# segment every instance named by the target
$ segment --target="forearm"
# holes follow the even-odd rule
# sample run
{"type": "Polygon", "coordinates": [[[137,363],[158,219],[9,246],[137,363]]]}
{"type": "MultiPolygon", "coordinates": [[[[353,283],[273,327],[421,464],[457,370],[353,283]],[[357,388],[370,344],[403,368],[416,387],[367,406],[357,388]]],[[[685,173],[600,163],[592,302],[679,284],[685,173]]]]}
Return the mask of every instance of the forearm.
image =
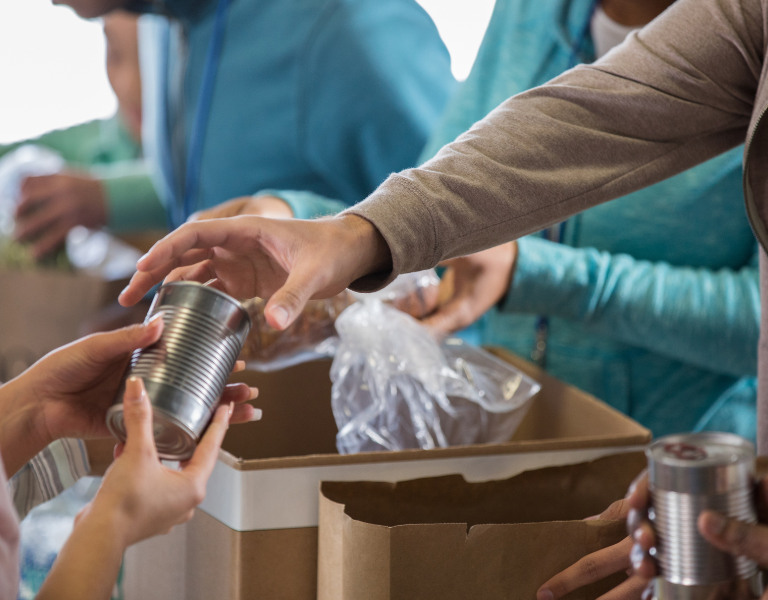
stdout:
{"type": "Polygon", "coordinates": [[[636,260],[630,256],[597,251],[590,248],[574,248],[536,238],[520,239],[517,269],[503,310],[561,317],[584,324],[590,331],[610,339],[640,347],[696,366],[739,377],[756,373],[756,350],[759,331],[760,305],[757,267],[747,266],[737,270],[730,269],[678,268],[667,264],[636,260]]]}
{"type": "Polygon", "coordinates": [[[106,600],[110,598],[113,587],[117,579],[125,547],[125,524],[121,522],[117,512],[103,509],[96,504],[88,507],[89,512],[78,519],[72,533],[57,558],[37,597],[38,600],[106,600]]]}
{"type": "Polygon", "coordinates": [[[23,375],[0,387],[0,450],[6,474],[9,479],[15,474],[36,455],[46,447],[50,440],[41,439],[34,425],[36,414],[36,410],[25,384],[23,375]]]}
{"type": "Polygon", "coordinates": [[[760,15],[730,14],[760,3],[729,3],[718,0],[679,0],[659,19],[595,65],[579,67],[545,85],[508,100],[420,169],[406,171],[389,179],[368,200],[351,210],[375,223],[391,248],[396,272],[414,271],[430,267],[442,260],[487,248],[541,229],[595,205],[622,196],[685,170],[744,141],[762,61],[762,48],[743,47],[762,37],[760,15]],[[702,45],[700,31],[705,28],[712,33],[702,45]],[[738,31],[753,26],[757,31],[738,31]]]}

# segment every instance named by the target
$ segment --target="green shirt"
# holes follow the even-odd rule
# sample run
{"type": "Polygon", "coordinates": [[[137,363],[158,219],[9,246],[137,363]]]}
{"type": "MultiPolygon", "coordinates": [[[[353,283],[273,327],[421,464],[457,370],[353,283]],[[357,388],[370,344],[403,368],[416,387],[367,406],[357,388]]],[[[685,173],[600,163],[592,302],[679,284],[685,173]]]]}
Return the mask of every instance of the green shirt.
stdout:
{"type": "Polygon", "coordinates": [[[143,159],[140,145],[134,141],[118,116],[109,119],[92,121],[65,129],[53,131],[37,138],[0,146],[0,157],[25,144],[34,144],[46,147],[58,153],[73,169],[84,170],[102,181],[106,189],[109,229],[117,233],[151,229],[161,229],[166,227],[165,213],[152,183],[143,159]]]}

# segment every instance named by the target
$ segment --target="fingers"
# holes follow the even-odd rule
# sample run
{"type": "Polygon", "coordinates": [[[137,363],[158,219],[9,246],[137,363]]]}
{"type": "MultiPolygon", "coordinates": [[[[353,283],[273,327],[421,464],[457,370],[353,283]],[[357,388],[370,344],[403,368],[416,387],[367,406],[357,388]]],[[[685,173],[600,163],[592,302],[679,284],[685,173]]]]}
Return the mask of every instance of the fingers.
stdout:
{"type": "Polygon", "coordinates": [[[152,409],[141,378],[133,376],[127,379],[122,404],[127,439],[123,453],[139,454],[149,452],[156,457],[156,452],[153,431],[152,409]]]}
{"type": "Polygon", "coordinates": [[[581,559],[543,584],[537,593],[537,600],[553,600],[564,597],[571,592],[586,585],[599,581],[614,573],[626,570],[631,565],[629,555],[632,544],[632,538],[625,539],[611,547],[600,550],[581,559]]]}
{"type": "Polygon", "coordinates": [[[469,299],[465,295],[455,296],[448,302],[438,309],[433,315],[422,320],[423,325],[443,333],[449,334],[464,328],[472,324],[476,320],[472,317],[469,299]]]}
{"type": "Polygon", "coordinates": [[[35,258],[39,259],[52,253],[64,244],[68,233],[72,227],[71,223],[66,221],[57,223],[47,230],[43,236],[35,242],[32,250],[35,258]]]}
{"type": "MultiPolygon", "coordinates": [[[[147,272],[139,271],[134,274],[128,285],[121,293],[118,299],[123,306],[130,306],[139,302],[152,287],[167,277],[167,281],[186,280],[199,281],[194,278],[187,275],[188,269],[182,267],[199,263],[205,264],[212,251],[207,249],[189,251],[182,256],[163,264],[159,267],[147,272]]],[[[200,281],[212,278],[208,276],[200,281]]]]}
{"type": "Polygon", "coordinates": [[[236,383],[234,384],[228,384],[225,389],[221,399],[220,404],[240,403],[257,398],[258,396],[258,388],[252,388],[243,383],[236,383]]]}
{"type": "Polygon", "coordinates": [[[163,330],[163,313],[156,313],[146,324],[134,325],[110,332],[94,334],[85,338],[81,342],[91,361],[97,364],[107,364],[138,349],[152,345],[159,340],[163,330]]]}
{"type": "Polygon", "coordinates": [[[249,422],[253,422],[261,420],[262,416],[262,410],[256,408],[249,404],[238,404],[240,405],[235,405],[233,413],[230,419],[230,424],[241,424],[249,422]]]}
{"type": "Polygon", "coordinates": [[[233,368],[232,373],[236,373],[245,370],[245,361],[243,360],[237,360],[234,367],[233,368]]]}
{"type": "Polygon", "coordinates": [[[219,406],[203,437],[199,443],[192,457],[183,468],[184,473],[197,485],[204,485],[212,472],[218,456],[218,452],[224,439],[234,407],[232,404],[219,406]]]}
{"type": "Polygon", "coordinates": [[[277,330],[285,330],[298,316],[312,297],[321,287],[315,283],[318,274],[317,270],[309,272],[303,268],[298,267],[290,272],[284,285],[272,295],[265,308],[265,316],[268,324],[277,330]]]}
{"type": "Polygon", "coordinates": [[[60,175],[54,174],[55,175],[35,176],[31,176],[24,179],[21,186],[20,201],[16,210],[16,218],[22,217],[26,214],[35,210],[38,205],[46,201],[59,190],[60,175]]]}
{"type": "Polygon", "coordinates": [[[718,513],[711,511],[704,511],[698,518],[698,528],[703,537],[714,546],[737,556],[745,556],[757,562],[762,566],[768,565],[768,528],[763,526],[747,524],[734,519],[730,519],[718,513]]]}
{"type": "Polygon", "coordinates": [[[634,509],[644,511],[648,508],[650,501],[650,495],[647,469],[644,469],[632,483],[629,489],[627,498],[630,509],[634,509]]]}

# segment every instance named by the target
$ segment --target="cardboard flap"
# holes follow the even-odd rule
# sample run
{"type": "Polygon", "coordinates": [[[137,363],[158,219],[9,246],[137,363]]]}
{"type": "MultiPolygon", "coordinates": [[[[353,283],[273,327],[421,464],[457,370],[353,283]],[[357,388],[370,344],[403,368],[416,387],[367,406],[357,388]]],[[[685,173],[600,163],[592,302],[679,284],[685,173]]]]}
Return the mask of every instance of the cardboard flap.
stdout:
{"type": "MultiPolygon", "coordinates": [[[[616,543],[627,535],[623,521],[581,520],[600,513],[614,501],[622,498],[633,479],[645,466],[645,454],[638,452],[611,456],[582,464],[529,471],[508,479],[481,483],[468,483],[460,476],[446,476],[395,483],[363,482],[325,482],[321,484],[320,559],[318,575],[318,599],[323,600],[355,600],[359,598],[378,600],[436,598],[443,600],[463,600],[467,598],[531,600],[542,583],[586,555],[616,543]]],[[[568,600],[592,600],[621,582],[625,574],[621,573],[571,593],[568,600]]]]}
{"type": "Polygon", "coordinates": [[[469,528],[479,524],[525,523],[576,520],[599,514],[612,502],[623,497],[635,476],[646,466],[644,453],[637,452],[606,457],[595,461],[572,466],[548,468],[525,472],[505,480],[471,484],[458,475],[413,480],[396,483],[370,482],[322,482],[321,496],[344,507],[344,512],[351,518],[362,522],[391,527],[410,524],[463,523],[469,528]]]}

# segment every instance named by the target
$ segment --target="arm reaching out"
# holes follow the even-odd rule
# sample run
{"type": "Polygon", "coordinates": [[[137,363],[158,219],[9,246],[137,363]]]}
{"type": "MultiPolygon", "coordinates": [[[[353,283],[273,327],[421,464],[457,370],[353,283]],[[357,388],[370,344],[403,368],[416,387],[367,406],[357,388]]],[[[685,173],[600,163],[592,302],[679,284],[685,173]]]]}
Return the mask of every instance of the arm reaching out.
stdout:
{"type": "MultiPolygon", "coordinates": [[[[156,244],[137,264],[138,271],[120,297],[121,304],[128,306],[137,303],[150,288],[167,277],[169,281],[184,280],[204,281],[215,280],[217,287],[238,298],[262,297],[270,299],[265,310],[269,325],[282,330],[293,322],[309,299],[330,297],[342,291],[353,282],[371,274],[391,272],[388,247],[376,229],[365,220],[355,216],[348,215],[315,221],[279,220],[248,216],[187,223],[156,244]]],[[[365,287],[364,278],[358,285],[365,287]]]]}

